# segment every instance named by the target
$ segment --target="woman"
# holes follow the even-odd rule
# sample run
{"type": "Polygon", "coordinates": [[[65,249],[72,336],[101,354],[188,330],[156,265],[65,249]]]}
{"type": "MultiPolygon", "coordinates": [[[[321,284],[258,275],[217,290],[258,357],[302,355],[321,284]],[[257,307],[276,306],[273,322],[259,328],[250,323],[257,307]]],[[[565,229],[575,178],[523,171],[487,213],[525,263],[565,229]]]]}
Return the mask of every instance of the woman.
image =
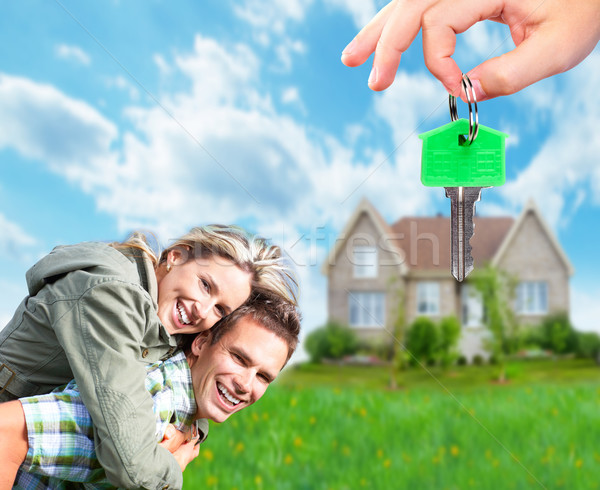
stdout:
{"type": "Polygon", "coordinates": [[[252,289],[263,289],[295,302],[293,277],[283,263],[280,249],[260,239],[250,238],[241,228],[208,226],[193,229],[156,257],[142,235],[135,235],[127,242],[119,244],[87,243],[56,248],[27,272],[29,296],[24,299],[10,322],[0,333],[0,402],[46,392],[75,378],[94,423],[97,456],[112,483],[119,487],[180,488],[182,483],[181,469],[172,456],[153,442],[155,426],[151,397],[145,389],[145,365],[170,356],[177,346],[178,334],[195,333],[210,328],[218,319],[234,310],[248,298],[252,289]]]}

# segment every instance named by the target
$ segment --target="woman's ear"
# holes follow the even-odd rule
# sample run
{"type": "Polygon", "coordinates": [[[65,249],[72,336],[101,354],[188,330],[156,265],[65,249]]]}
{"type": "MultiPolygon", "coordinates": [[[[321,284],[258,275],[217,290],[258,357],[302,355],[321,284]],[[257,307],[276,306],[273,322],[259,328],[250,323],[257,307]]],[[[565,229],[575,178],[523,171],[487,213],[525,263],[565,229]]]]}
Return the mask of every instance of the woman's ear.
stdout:
{"type": "Polygon", "coordinates": [[[180,265],[184,264],[188,259],[190,254],[189,249],[182,247],[176,247],[168,251],[167,258],[167,266],[180,265]]]}

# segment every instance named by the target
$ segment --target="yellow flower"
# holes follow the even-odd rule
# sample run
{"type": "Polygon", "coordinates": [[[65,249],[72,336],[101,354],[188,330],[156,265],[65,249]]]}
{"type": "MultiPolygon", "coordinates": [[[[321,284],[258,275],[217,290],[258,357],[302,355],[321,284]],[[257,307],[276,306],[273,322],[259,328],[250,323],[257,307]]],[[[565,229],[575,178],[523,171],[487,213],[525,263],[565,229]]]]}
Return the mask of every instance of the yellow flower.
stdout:
{"type": "Polygon", "coordinates": [[[291,407],[295,407],[297,404],[297,399],[293,397],[290,401],[290,405],[291,407]]]}
{"type": "Polygon", "coordinates": [[[259,421],[259,417],[254,411],[252,414],[252,418],[254,422],[258,422],[259,421]]]}
{"type": "Polygon", "coordinates": [[[294,446],[299,447],[301,447],[303,443],[302,438],[300,437],[296,437],[293,442],[294,446]]]}
{"type": "Polygon", "coordinates": [[[264,421],[268,421],[269,417],[269,414],[265,412],[265,413],[262,414],[262,418],[264,421]]]}
{"type": "Polygon", "coordinates": [[[553,416],[557,416],[559,412],[558,411],[556,408],[553,408],[551,412],[553,416]]]}
{"type": "Polygon", "coordinates": [[[255,484],[258,486],[262,486],[263,481],[261,476],[260,475],[256,475],[254,479],[255,484]]]}
{"type": "Polygon", "coordinates": [[[215,476],[211,475],[209,477],[208,475],[206,482],[207,486],[216,486],[218,482],[218,480],[215,476]]]}
{"type": "Polygon", "coordinates": [[[209,449],[205,449],[202,453],[203,457],[208,461],[213,461],[214,457],[214,456],[213,452],[209,449]]]}
{"type": "Polygon", "coordinates": [[[349,456],[351,452],[351,450],[349,446],[343,446],[342,449],[342,454],[346,456],[349,456]]]}
{"type": "Polygon", "coordinates": [[[583,465],[583,461],[581,459],[577,459],[575,463],[576,468],[581,468],[583,465]]]}
{"type": "Polygon", "coordinates": [[[382,449],[378,449],[376,454],[378,458],[382,458],[383,456],[383,451],[382,449]]]}
{"type": "Polygon", "coordinates": [[[367,412],[365,408],[363,407],[359,410],[359,414],[363,417],[365,417],[367,414],[367,412]]]}
{"type": "Polygon", "coordinates": [[[243,452],[245,448],[243,442],[238,442],[235,447],[234,450],[235,453],[239,453],[243,452]]]}
{"type": "Polygon", "coordinates": [[[391,465],[391,461],[390,459],[386,459],[383,463],[384,468],[389,468],[391,465]]]}
{"type": "Polygon", "coordinates": [[[452,445],[450,451],[451,455],[457,457],[460,451],[457,445],[452,445]]]}
{"type": "Polygon", "coordinates": [[[289,454],[287,454],[284,459],[284,463],[287,465],[291,464],[293,461],[293,459],[291,455],[289,454]]]}
{"type": "Polygon", "coordinates": [[[360,482],[360,486],[364,487],[367,486],[368,483],[366,479],[365,478],[361,478],[360,482]]]}
{"type": "Polygon", "coordinates": [[[309,420],[309,422],[311,425],[315,425],[317,420],[316,421],[316,417],[312,416],[311,416],[309,420]]]}

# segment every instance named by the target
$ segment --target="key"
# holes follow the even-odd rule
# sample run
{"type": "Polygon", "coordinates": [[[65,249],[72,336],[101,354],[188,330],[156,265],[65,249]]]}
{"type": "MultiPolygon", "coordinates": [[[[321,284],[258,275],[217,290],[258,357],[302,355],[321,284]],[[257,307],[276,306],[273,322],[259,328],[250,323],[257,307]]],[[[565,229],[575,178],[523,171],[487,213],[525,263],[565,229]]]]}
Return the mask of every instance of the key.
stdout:
{"type": "Polygon", "coordinates": [[[474,229],[473,218],[475,210],[475,203],[480,200],[482,187],[445,187],[446,197],[451,198],[451,272],[457,281],[462,282],[473,269],[474,265],[471,253],[471,247],[470,240],[474,233],[474,229]]]}
{"type": "Polygon", "coordinates": [[[463,281],[474,268],[470,240],[474,233],[473,218],[476,202],[480,200],[481,188],[502,185],[505,180],[505,139],[508,135],[479,124],[477,137],[469,144],[466,136],[470,130],[470,121],[463,119],[460,119],[418,136],[423,140],[421,178],[422,183],[427,186],[445,187],[446,197],[451,199],[451,272],[457,281],[463,281]]]}

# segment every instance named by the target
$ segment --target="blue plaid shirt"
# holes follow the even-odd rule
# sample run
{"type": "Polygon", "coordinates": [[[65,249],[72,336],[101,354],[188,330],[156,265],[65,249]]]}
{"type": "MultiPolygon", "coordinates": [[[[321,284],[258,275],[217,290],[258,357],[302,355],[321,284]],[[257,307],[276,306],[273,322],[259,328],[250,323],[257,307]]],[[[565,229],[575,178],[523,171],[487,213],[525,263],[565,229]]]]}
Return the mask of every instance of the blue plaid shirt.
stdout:
{"type": "MultiPolygon", "coordinates": [[[[72,381],[65,387],[48,394],[21,399],[27,425],[29,449],[25,460],[18,473],[13,488],[22,489],[63,489],[76,487],[97,489],[114,488],[106,478],[105,474],[97,459],[95,451],[92,420],[79,394],[76,383],[72,381]],[[75,481],[82,485],[72,485],[75,481]]],[[[179,351],[165,362],[160,362],[147,366],[146,387],[153,399],[156,427],[157,443],[162,440],[168,424],[185,431],[194,421],[197,409],[192,385],[190,369],[183,351],[179,351]]],[[[199,431],[206,437],[208,425],[203,421],[199,431]]]]}

